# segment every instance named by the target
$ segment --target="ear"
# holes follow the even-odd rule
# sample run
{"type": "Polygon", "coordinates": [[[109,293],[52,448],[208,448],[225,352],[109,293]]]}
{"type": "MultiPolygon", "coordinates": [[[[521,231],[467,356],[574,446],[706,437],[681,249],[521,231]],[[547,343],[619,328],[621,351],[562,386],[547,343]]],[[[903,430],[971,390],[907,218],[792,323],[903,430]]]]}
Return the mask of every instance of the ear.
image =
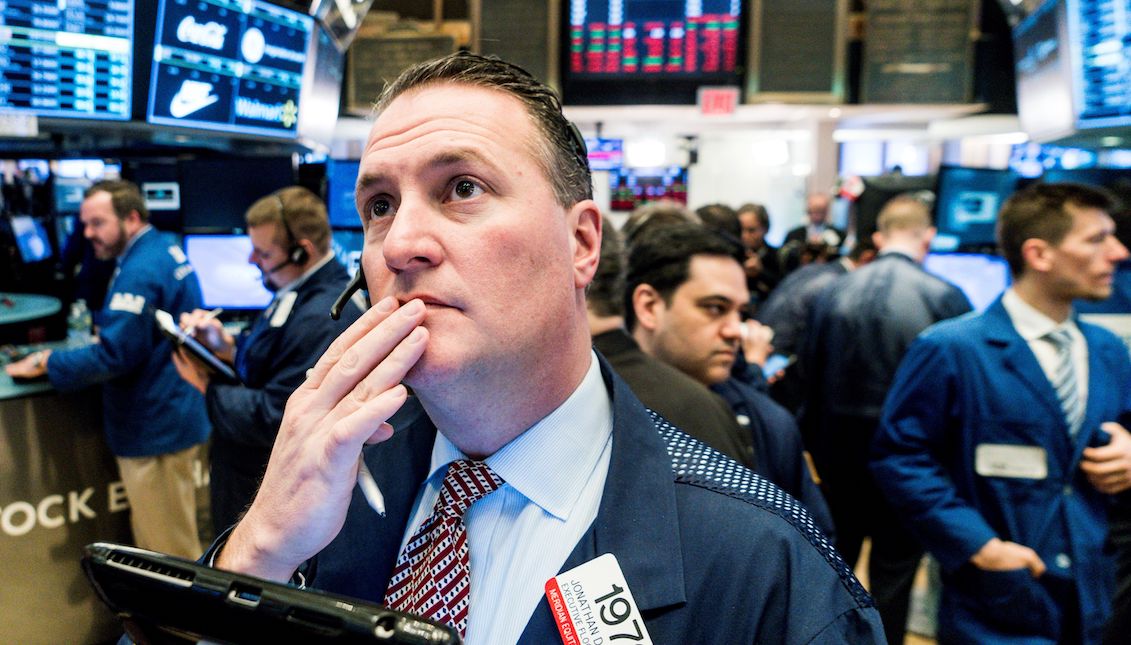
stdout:
{"type": "Polygon", "coordinates": [[[871,238],[874,246],[878,249],[882,249],[884,245],[885,239],[884,235],[881,232],[877,231],[873,232],[871,238]]]}
{"type": "Polygon", "coordinates": [[[637,327],[652,332],[656,331],[662,322],[663,315],[666,310],[666,304],[660,293],[648,284],[639,284],[632,293],[632,303],[637,327]]]}
{"type": "Polygon", "coordinates": [[[1034,271],[1041,273],[1047,272],[1051,269],[1052,261],[1055,250],[1046,240],[1035,238],[1031,238],[1024,241],[1021,248],[1021,254],[1026,267],[1034,271]]]}
{"type": "Polygon", "coordinates": [[[584,200],[574,205],[569,214],[569,221],[573,224],[572,237],[572,253],[576,288],[583,289],[589,285],[596,272],[600,255],[602,228],[601,212],[593,200],[584,200]]]}

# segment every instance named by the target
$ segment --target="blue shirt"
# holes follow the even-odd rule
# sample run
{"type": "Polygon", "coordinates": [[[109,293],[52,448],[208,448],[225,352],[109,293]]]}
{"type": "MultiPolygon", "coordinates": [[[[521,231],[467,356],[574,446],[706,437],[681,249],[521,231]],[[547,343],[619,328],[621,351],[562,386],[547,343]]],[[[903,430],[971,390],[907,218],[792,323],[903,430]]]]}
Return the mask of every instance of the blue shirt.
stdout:
{"type": "MultiPolygon", "coordinates": [[[[612,408],[595,356],[581,384],[562,405],[485,460],[505,482],[498,490],[472,505],[464,519],[467,529],[471,571],[471,586],[466,644],[516,643],[543,595],[545,582],[556,575],[597,514],[611,456],[612,408]],[[487,607],[490,611],[476,611],[477,606],[487,607]]],[[[428,477],[422,487],[401,545],[405,544],[432,512],[449,462],[467,457],[441,433],[436,434],[428,477]]]]}

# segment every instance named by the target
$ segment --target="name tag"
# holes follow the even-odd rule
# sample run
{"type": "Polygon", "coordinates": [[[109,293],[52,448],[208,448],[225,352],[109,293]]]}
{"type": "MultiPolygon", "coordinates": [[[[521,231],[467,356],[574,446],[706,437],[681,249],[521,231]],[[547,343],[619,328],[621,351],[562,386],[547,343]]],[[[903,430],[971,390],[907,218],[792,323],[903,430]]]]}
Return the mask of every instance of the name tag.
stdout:
{"type": "Polygon", "coordinates": [[[286,323],[292,310],[298,295],[296,291],[290,291],[282,296],[277,305],[269,321],[270,327],[276,328],[281,326],[286,323]]]}
{"type": "Polygon", "coordinates": [[[564,645],[606,645],[616,640],[653,645],[637,606],[615,556],[610,552],[548,580],[545,586],[546,596],[564,645]]]}
{"type": "Polygon", "coordinates": [[[980,444],[976,447],[975,458],[975,469],[978,474],[985,477],[998,477],[1041,480],[1048,477],[1047,455],[1045,449],[1039,447],[1003,444],[980,444]]]}

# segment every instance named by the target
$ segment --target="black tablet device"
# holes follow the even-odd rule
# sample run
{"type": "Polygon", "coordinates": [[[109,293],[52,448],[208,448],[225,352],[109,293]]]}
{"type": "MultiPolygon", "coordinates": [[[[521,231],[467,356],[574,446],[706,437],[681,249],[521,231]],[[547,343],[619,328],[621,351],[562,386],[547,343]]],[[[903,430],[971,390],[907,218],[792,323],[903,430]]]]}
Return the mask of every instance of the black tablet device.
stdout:
{"type": "Polygon", "coordinates": [[[459,645],[461,639],[452,628],[363,601],[310,589],[303,589],[209,567],[172,556],[111,543],[95,543],[87,546],[82,561],[83,569],[101,599],[119,616],[128,635],[139,644],[161,645],[203,641],[218,643],[288,643],[316,645],[376,644],[399,645],[459,645]]]}
{"type": "Polygon", "coordinates": [[[215,355],[205,346],[184,330],[180,328],[170,313],[156,308],[154,312],[154,318],[161,332],[175,344],[185,348],[194,356],[203,362],[211,371],[222,376],[232,382],[240,382],[238,375],[233,368],[215,355]]]}

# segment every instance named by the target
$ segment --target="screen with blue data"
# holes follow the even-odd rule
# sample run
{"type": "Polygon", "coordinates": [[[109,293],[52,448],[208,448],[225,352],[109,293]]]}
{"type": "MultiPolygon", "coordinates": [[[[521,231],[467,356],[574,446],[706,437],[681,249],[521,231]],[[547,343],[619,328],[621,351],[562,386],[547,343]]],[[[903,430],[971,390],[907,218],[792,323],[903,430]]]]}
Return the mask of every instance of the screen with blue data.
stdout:
{"type": "Polygon", "coordinates": [[[993,246],[995,242],[995,230],[998,212],[1004,203],[1018,187],[1020,177],[1011,170],[941,166],[937,179],[936,224],[940,235],[956,237],[958,249],[980,246],[993,246]]]}
{"type": "Polygon", "coordinates": [[[131,117],[132,45],[135,6],[133,0],[105,0],[78,2],[31,0],[0,0],[0,111],[25,112],[46,117],[55,117],[127,120],[131,117]]]}
{"type": "Polygon", "coordinates": [[[327,162],[326,181],[326,198],[329,220],[332,227],[362,229],[362,224],[357,211],[355,196],[355,187],[359,169],[359,160],[338,160],[332,159],[327,162]]]}
{"type": "Polygon", "coordinates": [[[228,310],[261,309],[268,305],[273,295],[263,286],[259,269],[248,262],[252,247],[250,238],[244,235],[190,235],[184,235],[184,246],[188,259],[200,281],[205,308],[221,307],[228,310]]]}
{"type": "Polygon", "coordinates": [[[924,262],[924,268],[929,272],[953,284],[961,289],[977,311],[982,311],[992,303],[1012,282],[1007,262],[1002,257],[983,254],[953,253],[929,253],[924,262]]]}

